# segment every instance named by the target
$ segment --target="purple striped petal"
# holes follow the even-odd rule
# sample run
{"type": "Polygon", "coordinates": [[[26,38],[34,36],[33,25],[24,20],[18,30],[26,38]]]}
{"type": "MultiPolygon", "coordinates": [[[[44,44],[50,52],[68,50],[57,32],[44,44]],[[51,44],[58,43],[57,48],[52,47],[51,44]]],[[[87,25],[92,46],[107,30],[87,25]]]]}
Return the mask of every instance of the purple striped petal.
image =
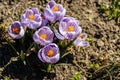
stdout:
{"type": "Polygon", "coordinates": [[[73,18],[69,17],[65,17],[60,21],[63,22],[67,23],[73,18]]]}
{"type": "Polygon", "coordinates": [[[45,62],[43,59],[42,55],[41,57],[42,53],[42,49],[40,49],[38,53],[38,55],[39,59],[43,62],[45,62]]]}
{"type": "Polygon", "coordinates": [[[65,39],[64,36],[62,36],[56,29],[55,31],[55,35],[58,39],[63,40],[65,39]]]}
{"type": "Polygon", "coordinates": [[[45,9],[44,14],[47,20],[52,21],[50,22],[55,22],[55,17],[53,13],[50,9],[45,9]]]}
{"type": "Polygon", "coordinates": [[[53,1],[55,0],[52,0],[48,2],[47,7],[49,6],[51,9],[56,3],[53,1]]]}
{"type": "Polygon", "coordinates": [[[42,26],[47,26],[49,22],[46,18],[43,12],[41,15],[42,21],[41,27],[42,26]]]}
{"type": "Polygon", "coordinates": [[[35,29],[40,27],[41,23],[42,22],[31,21],[26,25],[31,29],[35,29]]]}
{"type": "MultiPolygon", "coordinates": [[[[44,45],[44,49],[43,47],[41,52],[43,52],[41,54],[42,60],[48,63],[54,63],[58,62],[58,61],[60,57],[59,49],[57,45],[54,43],[50,43],[52,44],[49,44],[45,46],[44,45]],[[49,57],[48,55],[47,57],[47,54],[49,50],[53,50],[54,52],[53,56],[49,57]]],[[[40,60],[41,60],[41,59],[40,58],[40,60]]]]}
{"type": "Polygon", "coordinates": [[[22,26],[26,26],[26,24],[29,24],[29,19],[26,19],[25,14],[23,14],[23,16],[21,18],[21,22],[22,26]]]}
{"type": "Polygon", "coordinates": [[[23,37],[25,32],[24,29],[19,21],[16,21],[14,22],[9,26],[8,31],[9,35],[13,38],[15,39],[19,39],[23,37]],[[11,30],[15,27],[18,27],[20,30],[18,34],[16,34],[11,30]]]}
{"type": "Polygon", "coordinates": [[[63,22],[60,22],[59,27],[59,31],[62,35],[66,35],[66,31],[65,30],[67,27],[67,23],[63,22]]]}
{"type": "Polygon", "coordinates": [[[42,23],[42,20],[41,15],[38,10],[37,8],[31,8],[33,9],[29,9],[24,13],[26,14],[23,14],[21,18],[21,22],[23,26],[26,26],[31,29],[36,29],[40,27],[42,23]]]}
{"type": "Polygon", "coordinates": [[[46,19],[53,23],[54,23],[54,22],[59,20],[59,21],[64,17],[66,13],[66,8],[65,10],[61,4],[56,4],[53,0],[49,2],[48,2],[47,6],[44,12],[45,14],[46,19]],[[59,8],[56,10],[54,10],[54,6],[55,7],[59,8]]]}
{"type": "Polygon", "coordinates": [[[39,22],[41,22],[42,19],[40,14],[35,14],[34,17],[34,21],[39,22]]]}
{"type": "Polygon", "coordinates": [[[66,33],[65,37],[67,38],[65,39],[72,40],[76,38],[77,37],[73,34],[75,33],[66,33]]]}
{"type": "Polygon", "coordinates": [[[30,9],[32,10],[34,14],[39,14],[39,12],[38,8],[34,8],[30,9]]]}
{"type": "Polygon", "coordinates": [[[33,11],[29,9],[29,10],[26,11],[25,16],[27,18],[29,18],[29,15],[34,15],[34,12],[33,11]]]}
{"type": "Polygon", "coordinates": [[[55,19],[55,21],[59,20],[60,21],[64,16],[64,14],[63,16],[61,12],[56,12],[54,13],[55,19]]]}
{"type": "Polygon", "coordinates": [[[75,18],[68,17],[64,17],[60,22],[59,26],[59,30],[60,34],[61,34],[66,38],[64,39],[72,40],[76,38],[79,34],[80,32],[81,34],[82,30],[80,26],[78,24],[77,20],[73,19],[75,18]],[[68,31],[70,26],[74,27],[73,28],[73,30],[69,31],[68,31]]]}
{"type": "Polygon", "coordinates": [[[89,43],[86,41],[78,41],[80,42],[75,41],[74,43],[77,47],[78,46],[82,47],[89,46],[89,43]]]}
{"type": "Polygon", "coordinates": [[[45,26],[43,26],[43,27],[36,31],[33,36],[33,39],[36,43],[44,46],[52,42],[53,42],[54,33],[52,31],[49,27],[45,26]],[[41,39],[40,36],[41,35],[44,34],[46,35],[46,38],[45,39],[41,39]]]}
{"type": "Polygon", "coordinates": [[[82,38],[78,38],[72,43],[75,44],[77,46],[86,47],[84,46],[89,46],[89,43],[88,42],[81,39],[82,38]]]}

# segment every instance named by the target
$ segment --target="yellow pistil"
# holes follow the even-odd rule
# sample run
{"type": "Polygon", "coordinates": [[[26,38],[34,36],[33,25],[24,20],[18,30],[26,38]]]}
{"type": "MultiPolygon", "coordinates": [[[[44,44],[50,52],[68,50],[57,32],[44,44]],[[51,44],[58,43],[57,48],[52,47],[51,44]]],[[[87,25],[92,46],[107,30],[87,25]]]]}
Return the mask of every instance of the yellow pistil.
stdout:
{"type": "Polygon", "coordinates": [[[49,50],[47,53],[48,58],[49,57],[52,57],[54,53],[53,50],[49,50]]]}
{"type": "Polygon", "coordinates": [[[46,34],[41,34],[40,37],[41,39],[46,40],[47,37],[46,34]]]}
{"type": "Polygon", "coordinates": [[[74,31],[74,26],[69,26],[66,31],[66,32],[70,32],[74,31]]]}
{"type": "Polygon", "coordinates": [[[12,30],[13,33],[18,34],[19,34],[20,30],[21,29],[17,27],[13,27],[12,30]]]}
{"type": "Polygon", "coordinates": [[[83,38],[84,35],[81,33],[79,35],[80,38],[83,38]]]}
{"type": "Polygon", "coordinates": [[[29,15],[29,19],[32,20],[34,19],[34,15],[30,14],[32,15],[29,15]]]}
{"type": "Polygon", "coordinates": [[[54,11],[58,11],[59,10],[58,6],[55,5],[53,8],[54,11]]]}

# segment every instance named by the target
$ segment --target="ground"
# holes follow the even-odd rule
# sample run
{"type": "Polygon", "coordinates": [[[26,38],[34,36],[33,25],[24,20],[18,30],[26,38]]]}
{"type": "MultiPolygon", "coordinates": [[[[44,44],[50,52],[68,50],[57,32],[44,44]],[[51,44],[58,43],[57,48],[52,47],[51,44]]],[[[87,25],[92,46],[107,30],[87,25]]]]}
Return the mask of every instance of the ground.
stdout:
{"type": "Polygon", "coordinates": [[[80,76],[79,80],[120,80],[120,28],[118,23],[113,19],[109,20],[104,14],[99,11],[99,8],[100,4],[104,4],[108,5],[110,3],[106,0],[59,0],[55,0],[56,2],[61,4],[65,7],[67,11],[66,16],[70,16],[76,18],[80,23],[81,28],[82,27],[83,31],[87,33],[88,35],[88,39],[90,43],[90,47],[84,47],[84,48],[73,46],[66,50],[71,52],[71,53],[61,60],[60,59],[60,63],[65,63],[62,65],[57,65],[53,66],[51,71],[50,73],[46,73],[40,70],[44,67],[40,64],[42,64],[35,53],[31,54],[30,55],[26,57],[27,65],[25,65],[19,60],[15,60],[17,56],[8,44],[8,42],[15,42],[10,37],[7,32],[7,29],[12,22],[16,20],[19,20],[20,16],[28,9],[31,8],[36,7],[40,9],[40,11],[42,11],[43,7],[44,9],[47,2],[47,0],[0,0],[0,52],[0,78],[3,79],[7,76],[11,79],[22,79],[24,80],[25,78],[29,80],[68,80],[74,76],[77,72],[80,72],[80,76]],[[3,28],[4,26],[5,30],[3,28]]]}

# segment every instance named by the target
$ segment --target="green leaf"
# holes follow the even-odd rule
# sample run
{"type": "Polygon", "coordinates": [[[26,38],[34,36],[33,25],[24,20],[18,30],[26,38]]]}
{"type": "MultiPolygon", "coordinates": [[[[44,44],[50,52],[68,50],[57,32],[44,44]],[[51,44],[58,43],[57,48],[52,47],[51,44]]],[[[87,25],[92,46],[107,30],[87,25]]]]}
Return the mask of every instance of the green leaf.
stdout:
{"type": "Polygon", "coordinates": [[[26,76],[21,80],[27,80],[27,76],[26,76]]]}
{"type": "Polygon", "coordinates": [[[119,14],[120,6],[120,0],[112,0],[111,3],[108,8],[103,5],[102,5],[98,8],[102,11],[101,12],[105,13],[107,17],[111,19],[115,19],[115,20],[119,18],[120,12],[119,14]]]}
{"type": "Polygon", "coordinates": [[[48,64],[47,70],[48,74],[51,70],[52,64],[48,64]]]}
{"type": "Polygon", "coordinates": [[[72,53],[68,52],[64,54],[60,57],[63,58],[69,54],[70,54],[72,53]]]}
{"type": "Polygon", "coordinates": [[[13,50],[14,50],[17,55],[21,55],[20,54],[10,42],[9,44],[13,50]]]}
{"type": "Polygon", "coordinates": [[[24,65],[26,65],[25,56],[25,55],[21,49],[21,53],[20,56],[19,56],[21,60],[22,60],[24,65]]]}
{"type": "Polygon", "coordinates": [[[11,80],[10,77],[6,76],[5,75],[4,80],[11,80]]]}
{"type": "Polygon", "coordinates": [[[67,65],[70,66],[73,64],[63,63],[54,64],[57,66],[62,66],[60,65],[65,66],[67,65]]]}
{"type": "Polygon", "coordinates": [[[76,72],[73,76],[73,77],[69,79],[71,80],[80,80],[80,72],[76,72]]]}

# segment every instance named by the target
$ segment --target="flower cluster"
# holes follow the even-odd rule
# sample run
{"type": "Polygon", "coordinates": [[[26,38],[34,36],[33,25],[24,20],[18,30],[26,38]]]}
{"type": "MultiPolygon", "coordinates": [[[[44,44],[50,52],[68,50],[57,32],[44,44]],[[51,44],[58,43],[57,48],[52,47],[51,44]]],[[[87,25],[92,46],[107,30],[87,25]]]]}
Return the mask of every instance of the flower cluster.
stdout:
{"type": "Polygon", "coordinates": [[[36,8],[28,9],[22,16],[20,21],[17,21],[13,22],[11,26],[9,26],[8,31],[9,35],[15,39],[19,39],[23,37],[26,30],[26,27],[30,29],[32,29],[36,30],[34,34],[33,35],[33,40],[39,45],[43,46],[44,47],[39,50],[38,55],[39,59],[43,62],[52,63],[57,63],[60,58],[60,53],[59,48],[57,44],[53,43],[55,37],[60,40],[68,40],[73,41],[73,45],[74,44],[77,46],[83,46],[81,47],[87,46],[89,45],[87,41],[85,41],[86,37],[87,37],[86,33],[84,33],[83,34],[82,29],[79,25],[79,23],[75,18],[71,17],[65,17],[66,11],[66,9],[60,4],[55,3],[53,0],[52,0],[50,1],[49,1],[43,13],[40,13],[38,9],[39,8],[36,8]],[[56,23],[54,22],[59,22],[59,26],[58,27],[54,27],[50,25],[56,23]]]}

